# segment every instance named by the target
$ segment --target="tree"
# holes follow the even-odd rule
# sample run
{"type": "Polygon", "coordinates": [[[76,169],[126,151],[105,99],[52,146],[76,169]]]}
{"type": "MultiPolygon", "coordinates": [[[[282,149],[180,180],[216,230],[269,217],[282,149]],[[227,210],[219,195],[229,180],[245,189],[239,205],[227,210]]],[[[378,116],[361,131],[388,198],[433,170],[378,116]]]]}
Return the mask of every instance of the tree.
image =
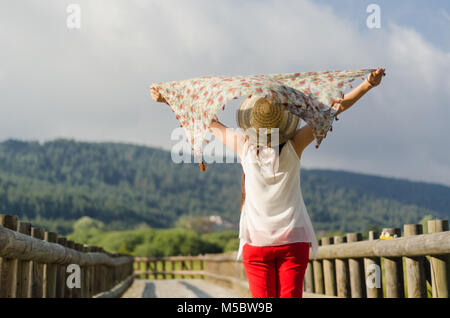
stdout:
{"type": "Polygon", "coordinates": [[[422,229],[424,234],[428,233],[428,221],[436,218],[431,215],[425,215],[418,223],[422,225],[422,229]]]}
{"type": "Polygon", "coordinates": [[[99,230],[101,231],[104,227],[104,223],[100,221],[87,216],[83,216],[77,221],[73,224],[73,228],[74,232],[88,231],[91,230],[99,230]]]}
{"type": "Polygon", "coordinates": [[[237,251],[239,247],[240,240],[238,238],[234,238],[234,239],[229,240],[225,246],[224,251],[225,252],[233,251],[237,251]]]}

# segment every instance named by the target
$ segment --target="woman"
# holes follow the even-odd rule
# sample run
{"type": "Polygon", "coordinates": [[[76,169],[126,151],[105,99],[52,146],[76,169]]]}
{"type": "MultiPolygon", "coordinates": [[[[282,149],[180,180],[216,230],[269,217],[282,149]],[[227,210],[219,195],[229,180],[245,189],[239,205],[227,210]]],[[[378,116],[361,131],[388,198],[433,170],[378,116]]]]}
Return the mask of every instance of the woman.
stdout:
{"type": "MultiPolygon", "coordinates": [[[[250,292],[254,298],[301,298],[305,271],[309,260],[309,242],[315,256],[317,244],[312,225],[302,197],[300,185],[300,161],[303,151],[314,139],[311,127],[307,125],[296,131],[298,118],[265,98],[254,96],[242,102],[238,114],[238,123],[244,132],[229,129],[217,120],[212,121],[209,128],[212,134],[225,145],[234,151],[240,158],[243,170],[241,205],[240,236],[241,242],[237,258],[242,254],[244,266],[249,283],[250,292]]],[[[358,86],[340,100],[341,106],[337,113],[341,113],[349,108],[373,87],[379,86],[385,69],[379,68],[371,74],[358,86]]],[[[152,90],[152,96],[156,101],[168,103],[156,90],[152,90]]]]}

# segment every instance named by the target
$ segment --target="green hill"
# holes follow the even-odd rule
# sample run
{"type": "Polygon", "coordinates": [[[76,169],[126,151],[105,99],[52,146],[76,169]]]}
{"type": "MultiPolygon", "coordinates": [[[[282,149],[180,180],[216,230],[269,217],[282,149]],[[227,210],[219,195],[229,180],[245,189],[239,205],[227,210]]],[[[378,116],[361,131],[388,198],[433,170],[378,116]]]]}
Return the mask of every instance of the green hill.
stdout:
{"type": "MultiPolygon", "coordinates": [[[[201,173],[197,164],[174,164],[171,160],[170,152],[159,149],[122,143],[93,143],[59,139],[41,144],[35,141],[23,141],[10,139],[0,143],[0,212],[16,214],[36,224],[63,233],[71,232],[73,222],[85,215],[102,221],[109,230],[133,229],[143,224],[156,228],[171,228],[181,215],[220,215],[227,220],[237,224],[239,217],[241,168],[239,164],[211,164],[206,173],[201,173]]],[[[400,226],[406,223],[416,223],[425,215],[449,219],[450,187],[439,185],[339,171],[302,169],[301,182],[304,198],[316,230],[335,231],[364,231],[369,225],[390,226],[400,226]]]]}

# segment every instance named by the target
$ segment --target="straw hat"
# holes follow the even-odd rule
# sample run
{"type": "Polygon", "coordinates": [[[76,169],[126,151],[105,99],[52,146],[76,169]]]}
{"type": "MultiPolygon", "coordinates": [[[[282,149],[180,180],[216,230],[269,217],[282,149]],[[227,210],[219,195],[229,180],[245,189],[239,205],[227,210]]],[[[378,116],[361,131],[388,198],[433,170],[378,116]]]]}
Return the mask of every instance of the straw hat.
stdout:
{"type": "Polygon", "coordinates": [[[299,122],[299,117],[284,109],[282,105],[277,104],[261,96],[253,95],[241,102],[237,111],[237,123],[239,127],[243,129],[245,134],[249,137],[251,142],[259,145],[276,146],[285,142],[293,137],[299,122]]]}

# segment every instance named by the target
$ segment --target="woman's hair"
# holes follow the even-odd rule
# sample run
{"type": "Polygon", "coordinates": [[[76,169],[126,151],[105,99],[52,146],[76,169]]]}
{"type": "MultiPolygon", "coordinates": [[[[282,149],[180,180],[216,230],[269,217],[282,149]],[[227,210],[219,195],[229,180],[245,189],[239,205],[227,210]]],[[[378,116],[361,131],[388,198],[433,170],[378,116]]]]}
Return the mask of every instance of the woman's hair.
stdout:
{"type": "MultiPolygon", "coordinates": [[[[241,200],[240,209],[241,211],[245,200],[245,193],[246,195],[245,188],[245,175],[244,170],[242,170],[241,185],[241,200]]],[[[286,142],[282,143],[283,144],[278,145],[278,153],[281,154],[281,152],[286,142]]],[[[259,144],[257,147],[257,155],[259,155],[259,144]]]]}

